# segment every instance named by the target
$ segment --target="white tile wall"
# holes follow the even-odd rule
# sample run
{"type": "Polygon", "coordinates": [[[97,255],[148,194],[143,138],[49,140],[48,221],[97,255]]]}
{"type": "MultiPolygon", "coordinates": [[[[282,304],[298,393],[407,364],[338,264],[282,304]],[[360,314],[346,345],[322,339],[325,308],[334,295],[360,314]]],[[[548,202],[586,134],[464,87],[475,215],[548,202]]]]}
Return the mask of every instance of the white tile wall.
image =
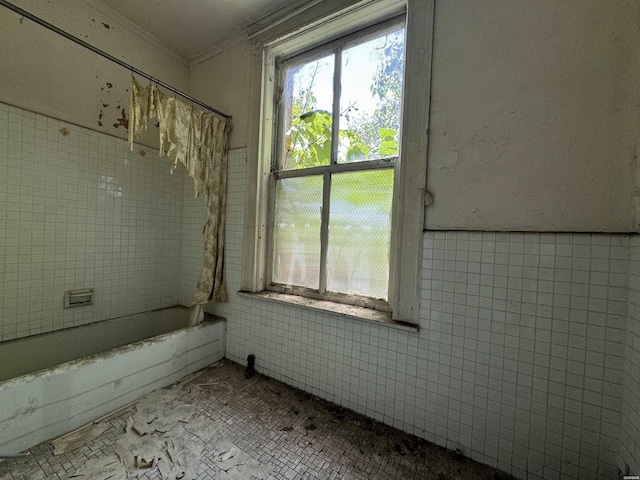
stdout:
{"type": "Polygon", "coordinates": [[[227,273],[230,301],[209,309],[227,318],[227,356],[244,364],[247,354],[255,354],[258,371],[449,448],[460,448],[464,454],[525,479],[616,479],[618,461],[629,238],[623,235],[427,232],[424,237],[420,334],[313,311],[238,296],[242,263],[242,214],[244,207],[244,161],[235,157],[230,167],[227,236],[227,273]]]}
{"type": "Polygon", "coordinates": [[[0,103],[0,339],[5,340],[177,304],[178,299],[181,253],[181,220],[185,173],[178,170],[172,177],[166,159],[158,159],[157,152],[145,147],[136,147],[131,153],[125,141],[0,103]],[[63,291],[91,286],[95,292],[95,305],[63,310],[63,291]],[[63,127],[70,133],[65,136],[59,132],[63,127]],[[138,153],[141,148],[147,153],[143,156],[138,153]]]}
{"type": "Polygon", "coordinates": [[[621,449],[622,467],[624,473],[625,462],[629,468],[631,474],[640,475],[640,235],[634,235],[631,240],[631,258],[629,270],[629,295],[624,368],[622,423],[621,449]]]}
{"type": "Polygon", "coordinates": [[[617,473],[618,440],[619,436],[629,240],[627,235],[539,234],[440,232],[425,234],[423,282],[423,334],[428,341],[428,357],[432,380],[438,384],[437,395],[448,398],[448,405],[443,406],[436,402],[436,416],[426,429],[435,429],[437,443],[444,443],[438,432],[445,432],[446,440],[461,444],[480,460],[528,478],[614,478],[617,473]]]}

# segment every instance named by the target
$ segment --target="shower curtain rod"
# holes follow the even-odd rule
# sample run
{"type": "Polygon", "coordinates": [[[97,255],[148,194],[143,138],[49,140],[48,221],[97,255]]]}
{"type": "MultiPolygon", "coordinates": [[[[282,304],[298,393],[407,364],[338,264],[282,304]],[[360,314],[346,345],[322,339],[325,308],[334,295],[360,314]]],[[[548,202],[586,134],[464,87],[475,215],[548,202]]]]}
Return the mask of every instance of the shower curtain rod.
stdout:
{"type": "Polygon", "coordinates": [[[172,92],[226,119],[231,119],[231,116],[223,113],[216,109],[165,83],[120,60],[117,58],[91,45],[61,29],[30,13],[5,0],[0,0],[1,5],[38,24],[99,55],[131,71],[172,92]]]}

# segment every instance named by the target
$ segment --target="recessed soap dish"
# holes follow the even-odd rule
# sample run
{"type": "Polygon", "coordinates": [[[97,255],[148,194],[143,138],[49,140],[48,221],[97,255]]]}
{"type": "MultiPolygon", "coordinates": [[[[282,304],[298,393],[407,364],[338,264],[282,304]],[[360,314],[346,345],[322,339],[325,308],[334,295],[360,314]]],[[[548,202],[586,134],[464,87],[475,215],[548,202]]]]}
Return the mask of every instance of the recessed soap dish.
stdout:
{"type": "Polygon", "coordinates": [[[79,289],[77,290],[73,290],[65,291],[64,296],[64,308],[68,308],[87,305],[93,305],[94,293],[93,289],[79,289]]]}

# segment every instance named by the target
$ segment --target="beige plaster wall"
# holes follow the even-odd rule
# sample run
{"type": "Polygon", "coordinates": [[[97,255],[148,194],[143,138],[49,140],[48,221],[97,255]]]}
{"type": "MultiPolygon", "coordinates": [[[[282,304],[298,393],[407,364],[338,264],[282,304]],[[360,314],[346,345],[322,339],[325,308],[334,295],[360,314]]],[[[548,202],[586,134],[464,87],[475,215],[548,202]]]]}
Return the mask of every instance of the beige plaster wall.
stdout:
{"type": "MultiPolygon", "coordinates": [[[[29,110],[123,138],[126,138],[126,128],[121,124],[122,108],[128,114],[130,74],[127,70],[47,30],[43,27],[0,6],[0,101],[29,110]]],[[[144,34],[128,28],[124,19],[110,15],[93,0],[70,0],[51,2],[36,0],[14,0],[14,4],[56,26],[155,77],[182,90],[189,88],[189,71],[185,61],[170,52],[144,34]]],[[[143,143],[154,145],[158,140],[151,133],[143,138],[143,143]]]]}
{"type": "Polygon", "coordinates": [[[450,229],[586,231],[629,231],[635,229],[632,196],[634,192],[635,152],[640,140],[640,102],[638,86],[640,75],[640,2],[576,0],[566,1],[453,0],[436,2],[428,186],[435,200],[426,215],[428,229],[450,229]]]}
{"type": "MultiPolygon", "coordinates": [[[[636,230],[635,205],[636,148],[640,145],[640,28],[640,1],[548,0],[514,2],[510,0],[436,0],[428,181],[435,202],[426,210],[426,227],[432,229],[559,231],[599,231],[624,232],[636,230]]],[[[258,139],[249,138],[249,118],[258,112],[252,107],[251,50],[246,42],[225,51],[191,69],[192,94],[235,115],[231,147],[252,146],[258,139]]]]}

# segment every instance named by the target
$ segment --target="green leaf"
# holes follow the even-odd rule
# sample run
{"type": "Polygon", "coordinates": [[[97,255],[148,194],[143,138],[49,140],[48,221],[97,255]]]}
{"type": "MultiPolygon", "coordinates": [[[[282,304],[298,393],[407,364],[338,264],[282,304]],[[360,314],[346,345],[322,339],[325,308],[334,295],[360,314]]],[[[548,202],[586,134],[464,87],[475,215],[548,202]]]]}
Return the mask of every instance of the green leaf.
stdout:
{"type": "Polygon", "coordinates": [[[350,147],[347,151],[346,156],[346,161],[349,162],[356,160],[359,160],[365,157],[366,157],[366,152],[358,145],[350,147]]]}
{"type": "Polygon", "coordinates": [[[397,155],[399,150],[398,147],[398,142],[394,140],[384,140],[381,144],[378,150],[378,154],[385,156],[397,155]]]}
{"type": "Polygon", "coordinates": [[[395,139],[397,135],[397,131],[392,129],[386,128],[379,128],[378,131],[379,137],[383,140],[393,140],[395,139]]]}

